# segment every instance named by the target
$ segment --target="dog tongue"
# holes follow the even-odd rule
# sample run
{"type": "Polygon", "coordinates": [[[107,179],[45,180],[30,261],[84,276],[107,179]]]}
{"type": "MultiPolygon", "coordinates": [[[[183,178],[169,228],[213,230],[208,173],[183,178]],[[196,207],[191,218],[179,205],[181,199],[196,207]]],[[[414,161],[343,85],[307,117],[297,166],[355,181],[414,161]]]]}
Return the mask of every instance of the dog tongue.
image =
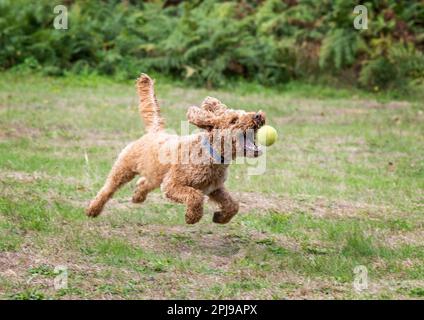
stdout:
{"type": "Polygon", "coordinates": [[[261,153],[261,151],[260,147],[256,146],[256,144],[250,139],[246,139],[245,142],[245,146],[246,150],[253,152],[256,152],[261,153]]]}

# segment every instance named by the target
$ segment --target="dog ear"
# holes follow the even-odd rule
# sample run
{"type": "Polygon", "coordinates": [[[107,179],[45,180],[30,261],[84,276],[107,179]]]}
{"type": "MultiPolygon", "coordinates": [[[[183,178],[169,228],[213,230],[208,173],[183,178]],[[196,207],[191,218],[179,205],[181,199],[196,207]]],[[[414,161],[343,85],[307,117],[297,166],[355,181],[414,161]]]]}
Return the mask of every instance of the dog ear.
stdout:
{"type": "Polygon", "coordinates": [[[209,111],[215,114],[219,115],[223,113],[227,110],[227,106],[217,99],[209,96],[207,97],[206,97],[202,103],[201,108],[202,108],[207,111],[209,111]]]}
{"type": "Polygon", "coordinates": [[[215,115],[212,112],[196,106],[192,106],[188,108],[188,110],[186,116],[189,122],[195,125],[200,128],[210,131],[214,128],[215,125],[217,120],[215,115]]]}

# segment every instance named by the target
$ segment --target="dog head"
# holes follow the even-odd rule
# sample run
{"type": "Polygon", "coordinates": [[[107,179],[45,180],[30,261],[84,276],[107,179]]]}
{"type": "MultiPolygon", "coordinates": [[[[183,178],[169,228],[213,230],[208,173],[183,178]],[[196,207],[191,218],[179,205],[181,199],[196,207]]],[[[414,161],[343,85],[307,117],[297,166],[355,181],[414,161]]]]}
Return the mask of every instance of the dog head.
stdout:
{"type": "Polygon", "coordinates": [[[262,153],[260,148],[256,143],[256,133],[259,128],[265,124],[265,113],[261,111],[255,112],[248,112],[241,110],[237,110],[231,109],[217,99],[208,96],[202,103],[201,107],[193,106],[188,109],[187,116],[189,122],[200,128],[207,130],[212,138],[214,147],[220,148],[222,154],[226,155],[230,152],[233,159],[238,156],[253,157],[259,157],[262,153]]]}

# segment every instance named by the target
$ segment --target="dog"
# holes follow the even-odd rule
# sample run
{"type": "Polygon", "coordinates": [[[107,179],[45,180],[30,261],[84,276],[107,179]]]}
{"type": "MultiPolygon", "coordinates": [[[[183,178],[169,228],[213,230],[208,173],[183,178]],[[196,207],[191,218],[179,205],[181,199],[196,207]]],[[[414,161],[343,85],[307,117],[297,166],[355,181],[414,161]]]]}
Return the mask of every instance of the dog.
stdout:
{"type": "Polygon", "coordinates": [[[186,115],[189,122],[198,127],[200,132],[184,136],[167,133],[165,129],[165,122],[160,113],[160,109],[155,94],[153,81],[147,74],[141,74],[136,83],[139,99],[139,109],[140,115],[145,124],[146,134],[123,149],[113,166],[104,185],[86,209],[86,214],[91,217],[96,217],[101,213],[106,203],[120,187],[139,175],[132,201],[136,203],[144,202],[149,192],[159,187],[168,199],[186,205],[185,220],[187,224],[195,224],[202,218],[205,195],[221,208],[213,216],[213,222],[223,224],[227,223],[238,213],[239,205],[231,196],[224,186],[230,161],[238,157],[258,157],[263,153],[255,141],[255,132],[265,124],[265,112],[250,112],[230,109],[216,98],[208,97],[203,101],[200,107],[194,106],[189,107],[186,115]]]}

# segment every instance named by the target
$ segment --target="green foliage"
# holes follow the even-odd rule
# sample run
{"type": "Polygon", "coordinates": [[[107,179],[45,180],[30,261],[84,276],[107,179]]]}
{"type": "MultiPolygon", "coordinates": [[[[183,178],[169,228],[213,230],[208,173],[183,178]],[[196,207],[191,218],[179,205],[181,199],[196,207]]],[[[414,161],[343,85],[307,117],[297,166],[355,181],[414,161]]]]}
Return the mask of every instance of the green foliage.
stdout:
{"type": "Polygon", "coordinates": [[[386,56],[377,56],[370,60],[365,62],[364,66],[361,71],[359,81],[364,87],[371,87],[376,89],[381,88],[385,89],[395,87],[402,88],[406,86],[410,80],[421,81],[424,79],[424,57],[423,53],[419,51],[412,45],[406,46],[398,44],[389,48],[386,56]]]}
{"type": "Polygon", "coordinates": [[[34,276],[37,275],[44,276],[48,276],[52,277],[56,275],[54,268],[48,265],[42,264],[42,265],[35,267],[30,268],[28,271],[28,273],[34,276]]]}
{"type": "Polygon", "coordinates": [[[298,0],[294,1],[264,0],[224,1],[217,0],[195,1],[183,1],[173,6],[165,5],[166,1],[143,2],[111,0],[105,1],[88,1],[78,0],[68,1],[69,30],[55,30],[53,26],[55,1],[0,0],[0,68],[6,69],[16,66],[25,69],[39,70],[48,75],[60,75],[67,71],[84,74],[94,72],[115,76],[121,79],[134,78],[142,71],[149,72],[153,70],[199,85],[216,86],[223,85],[231,78],[242,78],[268,85],[272,85],[299,78],[306,79],[328,74],[343,79],[359,79],[358,84],[370,89],[400,87],[423,78],[424,6],[422,2],[411,3],[402,1],[365,1],[369,14],[368,30],[357,30],[353,28],[353,3],[347,0],[327,1],[298,0]]]}
{"type": "Polygon", "coordinates": [[[13,300],[41,300],[45,299],[45,298],[44,294],[35,289],[26,289],[26,290],[14,294],[10,296],[10,299],[13,300]]]}
{"type": "Polygon", "coordinates": [[[320,58],[320,66],[323,68],[327,67],[331,68],[335,67],[339,71],[342,67],[351,66],[355,62],[357,54],[360,48],[365,48],[365,45],[357,32],[352,30],[340,29],[335,29],[330,31],[324,39],[321,47],[320,58]]]}
{"type": "Polygon", "coordinates": [[[415,288],[410,290],[410,295],[413,297],[424,297],[424,288],[415,288]]]}

